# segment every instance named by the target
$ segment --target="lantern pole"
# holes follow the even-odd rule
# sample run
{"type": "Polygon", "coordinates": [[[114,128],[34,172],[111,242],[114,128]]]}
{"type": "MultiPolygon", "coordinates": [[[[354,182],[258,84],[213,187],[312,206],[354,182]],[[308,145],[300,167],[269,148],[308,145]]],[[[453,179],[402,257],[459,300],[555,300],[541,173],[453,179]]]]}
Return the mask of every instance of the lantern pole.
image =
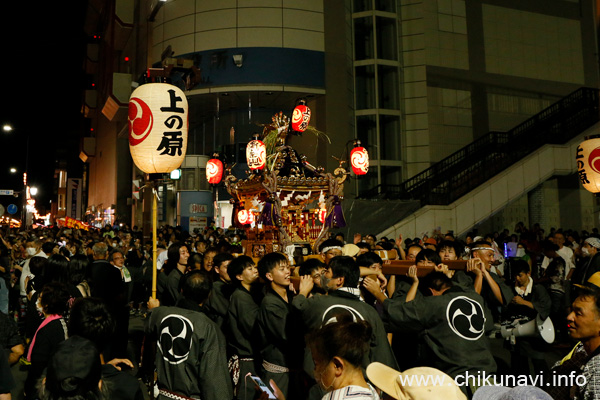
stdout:
{"type": "Polygon", "coordinates": [[[152,196],[151,216],[152,224],[152,278],[151,295],[153,299],[156,299],[157,287],[157,277],[158,273],[157,264],[157,229],[158,221],[157,217],[158,203],[158,193],[157,189],[159,180],[162,178],[162,174],[148,174],[148,183],[147,187],[152,190],[151,196],[152,196]]]}
{"type": "Polygon", "coordinates": [[[156,191],[155,185],[153,185],[152,202],[152,231],[153,253],[153,258],[152,291],[152,298],[156,300],[157,286],[157,213],[158,203],[157,198],[158,194],[156,191]]]}

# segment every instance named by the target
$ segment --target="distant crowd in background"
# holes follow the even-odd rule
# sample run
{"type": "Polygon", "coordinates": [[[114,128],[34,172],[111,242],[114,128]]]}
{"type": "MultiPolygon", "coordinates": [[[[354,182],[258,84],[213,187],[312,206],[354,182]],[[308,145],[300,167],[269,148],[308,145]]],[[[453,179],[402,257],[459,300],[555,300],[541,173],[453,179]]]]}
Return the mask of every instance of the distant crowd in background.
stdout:
{"type": "MultiPolygon", "coordinates": [[[[574,371],[585,380],[549,385],[525,384],[535,398],[600,398],[600,315],[600,234],[595,227],[591,232],[557,228],[528,227],[519,222],[512,231],[470,232],[462,238],[440,228],[414,237],[379,237],[366,231],[348,237],[334,231],[314,255],[270,253],[256,259],[246,255],[244,230],[209,227],[190,233],[175,225],[158,228],[156,284],[153,288],[153,247],[137,226],[117,225],[97,229],[39,228],[27,231],[0,228],[0,341],[4,356],[0,361],[0,399],[20,398],[29,399],[265,399],[270,389],[276,399],[399,398],[408,390],[395,379],[401,373],[423,374],[420,368],[455,380],[467,374],[496,376],[569,374],[574,371]],[[552,319],[556,338],[551,344],[539,337],[510,337],[504,342],[511,359],[507,363],[492,354],[490,338],[499,337],[504,324],[530,320],[552,319]],[[415,261],[404,277],[386,274],[382,268],[387,258],[415,261]],[[567,356],[555,365],[548,365],[545,354],[562,350],[567,356]],[[446,263],[466,259],[465,270],[450,270],[446,263]],[[427,266],[434,270],[423,278],[418,269],[427,266]],[[260,389],[251,378],[260,377],[267,386],[260,389]]],[[[488,383],[473,380],[426,398],[477,398],[477,391],[488,383]]]]}

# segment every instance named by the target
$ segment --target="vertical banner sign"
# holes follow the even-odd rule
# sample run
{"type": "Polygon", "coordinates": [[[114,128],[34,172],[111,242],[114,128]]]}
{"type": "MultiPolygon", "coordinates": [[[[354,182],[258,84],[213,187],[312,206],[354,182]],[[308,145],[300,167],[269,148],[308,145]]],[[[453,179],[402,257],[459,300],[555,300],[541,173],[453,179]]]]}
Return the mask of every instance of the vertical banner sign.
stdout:
{"type": "Polygon", "coordinates": [[[600,136],[592,136],[588,138],[577,147],[576,154],[576,160],[578,172],[578,176],[583,187],[587,190],[593,193],[600,193],[600,136]]]}
{"type": "Polygon", "coordinates": [[[67,197],[66,204],[67,202],[66,213],[67,216],[77,220],[82,220],[82,200],[81,179],[77,179],[69,178],[67,181],[67,197]]]}
{"type": "Polygon", "coordinates": [[[129,147],[134,162],[139,169],[146,173],[168,173],[180,167],[185,157],[187,147],[188,125],[188,103],[184,93],[178,87],[165,83],[150,83],[139,86],[132,94],[129,101],[129,147]]]}

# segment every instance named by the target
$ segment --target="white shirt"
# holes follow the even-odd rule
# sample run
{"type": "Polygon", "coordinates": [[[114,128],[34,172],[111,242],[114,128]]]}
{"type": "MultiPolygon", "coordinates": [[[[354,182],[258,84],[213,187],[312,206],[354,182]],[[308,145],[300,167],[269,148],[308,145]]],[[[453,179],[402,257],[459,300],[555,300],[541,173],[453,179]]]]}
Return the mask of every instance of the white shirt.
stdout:
{"type": "MultiPolygon", "coordinates": [[[[573,253],[573,250],[568,247],[564,246],[556,252],[559,256],[564,259],[565,263],[565,280],[569,273],[571,268],[575,268],[573,253]]],[[[542,260],[541,268],[545,271],[551,261],[548,257],[544,257],[543,262],[542,260]]]]}
{"type": "MultiPolygon", "coordinates": [[[[35,277],[31,272],[29,265],[30,258],[27,258],[22,266],[22,272],[19,280],[20,294],[23,297],[27,295],[26,290],[25,281],[28,276],[31,279],[35,277]]],[[[44,252],[40,250],[39,252],[32,257],[42,257],[47,259],[48,257],[44,252]]]]}
{"type": "Polygon", "coordinates": [[[329,393],[322,397],[322,400],[380,400],[380,399],[374,388],[370,384],[368,389],[360,386],[351,385],[333,391],[329,393]]]}

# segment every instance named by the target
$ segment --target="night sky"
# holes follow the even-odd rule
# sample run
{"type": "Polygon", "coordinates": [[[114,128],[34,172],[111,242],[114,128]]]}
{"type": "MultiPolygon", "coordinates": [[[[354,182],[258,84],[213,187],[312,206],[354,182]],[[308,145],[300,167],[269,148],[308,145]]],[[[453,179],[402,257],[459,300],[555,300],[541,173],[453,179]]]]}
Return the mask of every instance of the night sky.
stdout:
{"type": "MultiPolygon", "coordinates": [[[[66,157],[74,177],[81,169],[81,162],[77,162],[82,117],[80,111],[82,102],[84,45],[86,40],[83,29],[86,1],[78,0],[66,3],[38,2],[9,2],[5,4],[4,17],[7,23],[2,25],[3,54],[1,91],[3,98],[0,114],[0,125],[10,124],[14,129],[8,134],[0,129],[0,148],[2,152],[0,159],[0,189],[21,190],[26,161],[27,136],[29,138],[28,176],[30,186],[37,186],[39,190],[37,204],[48,207],[53,195],[53,178],[57,160],[66,157]],[[12,166],[18,171],[15,175],[9,172],[12,166]]],[[[6,199],[1,198],[0,203],[4,204],[6,199]]]]}

